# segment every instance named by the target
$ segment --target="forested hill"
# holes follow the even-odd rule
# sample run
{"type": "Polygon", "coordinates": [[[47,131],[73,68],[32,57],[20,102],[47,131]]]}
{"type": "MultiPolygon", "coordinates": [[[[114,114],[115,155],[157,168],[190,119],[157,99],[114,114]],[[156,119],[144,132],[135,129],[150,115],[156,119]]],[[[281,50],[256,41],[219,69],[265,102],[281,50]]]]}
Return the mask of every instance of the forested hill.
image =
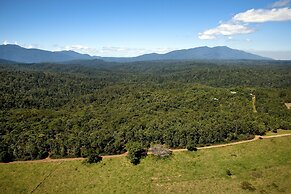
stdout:
{"type": "Polygon", "coordinates": [[[202,145],[231,141],[248,138],[256,134],[264,134],[267,130],[284,129],[291,129],[291,111],[284,106],[284,102],[291,102],[291,62],[263,61],[215,61],[159,62],[107,63],[97,61],[93,64],[0,64],[0,73],[1,78],[0,87],[0,161],[19,160],[27,160],[48,157],[74,157],[87,156],[89,152],[97,151],[103,154],[111,154],[122,153],[126,151],[125,145],[130,142],[138,142],[147,148],[153,142],[165,144],[175,148],[183,148],[189,144],[202,145]],[[256,96],[256,103],[253,102],[253,96],[256,96]],[[254,104],[257,112],[253,111],[254,104]]]}

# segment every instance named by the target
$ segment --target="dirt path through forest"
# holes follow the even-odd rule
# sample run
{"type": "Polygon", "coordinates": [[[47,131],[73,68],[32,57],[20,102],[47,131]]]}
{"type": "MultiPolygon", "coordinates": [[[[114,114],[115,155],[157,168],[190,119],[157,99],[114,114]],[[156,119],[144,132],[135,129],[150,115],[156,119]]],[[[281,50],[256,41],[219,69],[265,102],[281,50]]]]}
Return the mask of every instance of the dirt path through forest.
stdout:
{"type": "MultiPolygon", "coordinates": [[[[268,136],[254,136],[256,137],[250,140],[247,140],[235,142],[223,144],[214,145],[202,147],[198,147],[197,149],[199,150],[216,148],[229,146],[246,143],[254,141],[261,139],[277,138],[278,137],[291,136],[291,132],[290,134],[284,134],[268,136]]],[[[86,158],[70,158],[54,159],[48,158],[46,159],[38,160],[20,161],[16,161],[8,163],[0,163],[1,164],[11,164],[28,163],[40,163],[51,162],[55,162],[72,161],[83,160],[86,158]]],[[[101,157],[103,158],[114,158],[127,156],[127,152],[122,154],[116,155],[107,155],[101,157]]],[[[174,152],[188,151],[187,150],[187,149],[170,149],[174,152]]]]}

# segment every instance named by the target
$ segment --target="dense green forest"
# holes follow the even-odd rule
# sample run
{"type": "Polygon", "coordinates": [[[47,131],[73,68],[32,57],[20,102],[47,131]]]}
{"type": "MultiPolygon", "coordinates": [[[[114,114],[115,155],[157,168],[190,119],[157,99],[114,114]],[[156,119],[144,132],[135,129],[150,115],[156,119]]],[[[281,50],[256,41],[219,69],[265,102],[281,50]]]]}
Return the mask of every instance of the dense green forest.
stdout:
{"type": "Polygon", "coordinates": [[[114,154],[126,152],[126,143],[137,142],[146,148],[152,143],[165,144],[173,148],[185,148],[188,144],[202,145],[233,141],[250,138],[257,133],[261,135],[270,130],[280,129],[291,129],[291,111],[285,107],[284,102],[291,102],[291,62],[273,61],[168,61],[124,63],[107,63],[101,61],[87,62],[81,64],[75,63],[67,64],[0,64],[0,81],[0,157],[2,161],[38,159],[48,157],[85,157],[94,150],[102,154],[114,154]],[[253,103],[256,107],[257,112],[253,112],[253,103]],[[256,101],[252,102],[255,95],[256,101]]]}

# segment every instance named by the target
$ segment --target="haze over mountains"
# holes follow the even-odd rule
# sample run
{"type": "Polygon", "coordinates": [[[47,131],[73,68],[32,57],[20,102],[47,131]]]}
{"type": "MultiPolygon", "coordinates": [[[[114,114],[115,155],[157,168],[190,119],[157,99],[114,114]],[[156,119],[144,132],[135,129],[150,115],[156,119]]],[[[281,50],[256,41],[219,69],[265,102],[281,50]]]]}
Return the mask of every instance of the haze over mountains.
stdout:
{"type": "Polygon", "coordinates": [[[169,52],[164,54],[160,54],[154,53],[142,55],[135,57],[107,57],[91,56],[87,54],[81,54],[74,51],[49,51],[37,49],[29,49],[21,47],[17,45],[8,44],[6,45],[0,45],[0,59],[18,62],[25,63],[57,62],[62,62],[76,60],[86,60],[101,59],[105,61],[116,62],[127,62],[142,61],[165,60],[242,60],[240,59],[249,60],[273,60],[270,58],[262,57],[258,55],[252,54],[244,51],[233,49],[225,46],[211,47],[199,47],[188,49],[177,50],[169,52]]]}

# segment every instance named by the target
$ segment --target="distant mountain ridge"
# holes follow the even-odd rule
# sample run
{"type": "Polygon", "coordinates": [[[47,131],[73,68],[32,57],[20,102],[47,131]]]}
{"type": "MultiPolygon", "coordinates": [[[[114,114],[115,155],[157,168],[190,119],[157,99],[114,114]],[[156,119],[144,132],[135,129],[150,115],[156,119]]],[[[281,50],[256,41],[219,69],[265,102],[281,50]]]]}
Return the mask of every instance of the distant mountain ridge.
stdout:
{"type": "Polygon", "coordinates": [[[0,63],[5,64],[16,64],[17,62],[12,61],[3,59],[0,59],[0,63]]]}
{"type": "Polygon", "coordinates": [[[141,55],[136,57],[126,58],[113,58],[115,57],[107,58],[102,58],[102,59],[110,61],[119,62],[125,62],[129,61],[131,62],[136,61],[140,61],[163,60],[239,60],[243,59],[248,60],[274,60],[270,58],[263,57],[243,51],[229,48],[230,47],[222,46],[212,47],[212,48],[204,46],[205,47],[199,47],[172,51],[164,54],[160,54],[154,53],[141,55]]]}
{"type": "Polygon", "coordinates": [[[55,51],[55,52],[37,49],[29,49],[21,47],[17,45],[13,45],[10,44],[6,45],[0,45],[0,58],[2,59],[19,62],[27,63],[31,63],[52,62],[59,62],[73,60],[88,60],[93,58],[89,55],[85,54],[81,54],[74,51],[55,51]]]}
{"type": "Polygon", "coordinates": [[[53,62],[61,62],[77,60],[89,60],[98,59],[111,62],[126,62],[145,61],[168,60],[239,60],[243,59],[248,60],[272,60],[271,58],[261,57],[261,56],[230,48],[225,46],[209,47],[199,47],[188,49],[177,50],[169,52],[164,54],[160,54],[154,53],[141,55],[136,57],[105,57],[91,56],[87,54],[81,54],[74,51],[49,51],[37,49],[29,49],[25,48],[15,45],[7,44],[9,45],[0,45],[0,59],[19,62],[24,63],[30,63],[53,62]]]}

